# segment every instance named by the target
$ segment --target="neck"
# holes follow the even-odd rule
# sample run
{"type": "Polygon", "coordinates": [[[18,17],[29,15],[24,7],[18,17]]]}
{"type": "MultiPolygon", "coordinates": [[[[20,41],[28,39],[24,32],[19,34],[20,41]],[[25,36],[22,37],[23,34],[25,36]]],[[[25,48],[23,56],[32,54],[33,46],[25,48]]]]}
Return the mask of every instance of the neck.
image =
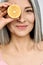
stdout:
{"type": "Polygon", "coordinates": [[[10,35],[12,35],[11,38],[11,44],[16,47],[16,49],[20,51],[21,50],[26,50],[26,49],[31,47],[33,45],[32,41],[30,37],[30,35],[27,35],[23,37],[19,37],[13,34],[10,35]]]}

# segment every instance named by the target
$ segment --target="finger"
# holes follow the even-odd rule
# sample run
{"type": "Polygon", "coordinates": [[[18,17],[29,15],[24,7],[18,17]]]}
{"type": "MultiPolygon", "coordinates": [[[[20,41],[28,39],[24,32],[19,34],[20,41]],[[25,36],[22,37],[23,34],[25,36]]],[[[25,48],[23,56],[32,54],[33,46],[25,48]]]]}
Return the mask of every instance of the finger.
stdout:
{"type": "Polygon", "coordinates": [[[6,18],[6,23],[9,23],[14,21],[14,19],[10,18],[6,18]]]}
{"type": "Polygon", "coordinates": [[[0,18],[2,14],[2,13],[0,10],[0,18]]]}
{"type": "Polygon", "coordinates": [[[0,17],[0,24],[1,22],[4,26],[5,25],[13,21],[15,19],[7,18],[6,19],[2,17],[1,19],[0,17]]]}
{"type": "Polygon", "coordinates": [[[1,10],[2,12],[6,10],[6,8],[2,8],[1,10]]]}
{"type": "Polygon", "coordinates": [[[11,5],[11,3],[7,2],[2,2],[4,3],[0,3],[0,8],[3,7],[7,7],[11,5]]]}
{"type": "Polygon", "coordinates": [[[6,9],[4,12],[0,12],[0,17],[2,17],[6,15],[7,13],[6,9]]]}
{"type": "Polygon", "coordinates": [[[5,10],[2,15],[3,16],[5,16],[7,13],[7,11],[5,10]]]}
{"type": "Polygon", "coordinates": [[[13,21],[13,19],[7,18],[9,19],[0,18],[0,30],[6,25],[9,23],[13,21]]]}
{"type": "Polygon", "coordinates": [[[7,8],[2,8],[4,7],[0,8],[0,12],[1,10],[2,12],[7,8]]]}
{"type": "Polygon", "coordinates": [[[0,30],[3,28],[5,23],[4,22],[4,18],[0,18],[0,30]]]}

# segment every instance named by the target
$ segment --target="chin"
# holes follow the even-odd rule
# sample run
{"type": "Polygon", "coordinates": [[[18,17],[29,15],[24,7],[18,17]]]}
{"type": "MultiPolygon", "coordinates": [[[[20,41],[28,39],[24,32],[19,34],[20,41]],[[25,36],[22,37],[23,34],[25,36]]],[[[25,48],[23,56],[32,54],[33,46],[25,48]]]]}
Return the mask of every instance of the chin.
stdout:
{"type": "Polygon", "coordinates": [[[12,34],[17,36],[20,37],[24,37],[28,35],[30,34],[28,32],[20,31],[22,32],[14,31],[13,30],[12,34]]]}
{"type": "Polygon", "coordinates": [[[16,36],[20,37],[24,37],[28,34],[16,34],[16,36]]]}

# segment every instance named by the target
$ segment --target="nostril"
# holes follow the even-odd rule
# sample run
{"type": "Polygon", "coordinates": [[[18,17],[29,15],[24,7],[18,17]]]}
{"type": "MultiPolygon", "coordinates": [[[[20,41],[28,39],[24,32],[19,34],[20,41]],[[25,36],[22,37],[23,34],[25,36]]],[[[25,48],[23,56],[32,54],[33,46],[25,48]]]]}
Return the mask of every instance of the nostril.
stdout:
{"type": "Polygon", "coordinates": [[[25,22],[25,20],[21,18],[22,19],[17,19],[17,22],[22,22],[20,23],[25,22]]]}

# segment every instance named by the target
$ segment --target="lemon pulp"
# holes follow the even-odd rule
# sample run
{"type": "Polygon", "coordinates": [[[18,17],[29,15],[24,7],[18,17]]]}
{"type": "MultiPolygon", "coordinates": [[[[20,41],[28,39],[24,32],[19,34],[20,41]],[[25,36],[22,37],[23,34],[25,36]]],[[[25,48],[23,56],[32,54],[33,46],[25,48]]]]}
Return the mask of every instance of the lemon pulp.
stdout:
{"type": "Polygon", "coordinates": [[[7,10],[8,15],[12,18],[18,18],[21,14],[21,10],[19,6],[14,4],[10,6],[9,6],[7,10]]]}

